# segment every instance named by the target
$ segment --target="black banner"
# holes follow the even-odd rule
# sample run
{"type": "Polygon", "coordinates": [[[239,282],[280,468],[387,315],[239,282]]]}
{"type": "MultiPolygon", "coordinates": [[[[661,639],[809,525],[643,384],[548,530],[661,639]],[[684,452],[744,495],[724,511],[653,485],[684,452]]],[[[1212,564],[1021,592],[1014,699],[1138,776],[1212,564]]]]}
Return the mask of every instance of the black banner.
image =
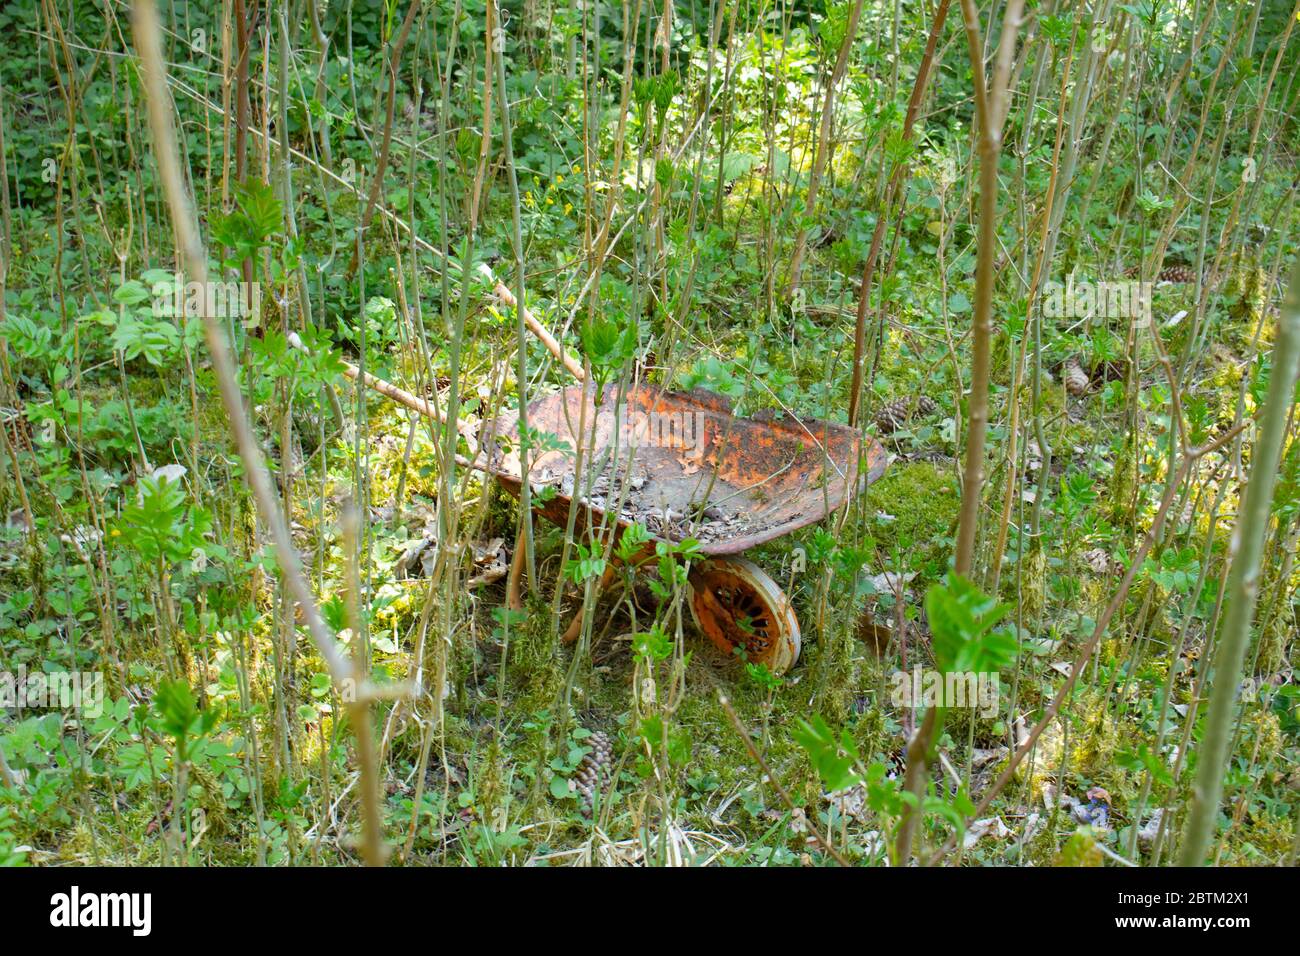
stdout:
{"type": "Polygon", "coordinates": [[[365,870],[361,869],[109,869],[46,867],[0,871],[0,908],[6,933],[108,938],[127,947],[223,940],[311,944],[452,942],[447,932],[481,931],[485,942],[626,939],[632,925],[680,919],[691,936],[770,946],[774,935],[808,938],[809,930],[856,937],[879,932],[881,940],[936,933],[945,940],[961,934],[988,942],[990,932],[1041,930],[1073,939],[1115,935],[1200,934],[1217,940],[1258,929],[1285,931],[1295,919],[1290,872],[1264,869],[802,869],[714,868],[689,871],[560,869],[365,870]]]}

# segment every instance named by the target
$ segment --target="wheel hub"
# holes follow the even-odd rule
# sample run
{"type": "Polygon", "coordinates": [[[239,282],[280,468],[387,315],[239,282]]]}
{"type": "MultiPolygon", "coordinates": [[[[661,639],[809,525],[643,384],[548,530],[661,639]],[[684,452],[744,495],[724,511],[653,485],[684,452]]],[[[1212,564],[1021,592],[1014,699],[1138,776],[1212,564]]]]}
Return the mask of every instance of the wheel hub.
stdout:
{"type": "Polygon", "coordinates": [[[794,664],[798,657],[801,645],[799,625],[788,598],[769,576],[753,563],[742,558],[713,558],[693,565],[689,580],[691,586],[690,607],[695,624],[717,647],[729,656],[734,656],[737,648],[743,648],[745,660],[766,665],[774,674],[781,674],[794,664]]]}

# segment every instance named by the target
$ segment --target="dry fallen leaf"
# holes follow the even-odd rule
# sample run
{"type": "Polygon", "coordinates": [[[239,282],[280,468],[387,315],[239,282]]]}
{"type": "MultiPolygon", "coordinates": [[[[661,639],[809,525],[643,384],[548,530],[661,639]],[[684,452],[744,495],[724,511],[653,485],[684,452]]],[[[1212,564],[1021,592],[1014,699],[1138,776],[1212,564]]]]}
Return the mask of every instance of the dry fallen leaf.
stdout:
{"type": "Polygon", "coordinates": [[[996,816],[979,820],[972,823],[963,836],[963,847],[967,849],[971,848],[985,836],[989,836],[995,839],[1004,839],[1012,834],[1011,830],[1006,826],[1001,817],[996,816]]]}

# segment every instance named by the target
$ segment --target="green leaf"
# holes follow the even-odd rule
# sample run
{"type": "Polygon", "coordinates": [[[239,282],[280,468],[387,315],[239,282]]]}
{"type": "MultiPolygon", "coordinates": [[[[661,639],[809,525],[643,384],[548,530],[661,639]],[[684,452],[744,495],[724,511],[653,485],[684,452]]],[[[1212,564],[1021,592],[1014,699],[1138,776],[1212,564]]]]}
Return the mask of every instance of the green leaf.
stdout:
{"type": "Polygon", "coordinates": [[[795,729],[791,733],[796,742],[808,753],[809,759],[826,789],[832,792],[848,788],[863,781],[854,768],[859,759],[857,748],[847,731],[837,740],[833,732],[820,715],[814,715],[811,721],[801,719],[795,729]]]}
{"type": "Polygon", "coordinates": [[[150,299],[150,290],[138,280],[132,279],[127,281],[116,289],[113,295],[114,301],[131,306],[137,305],[150,299]]]}
{"type": "Polygon", "coordinates": [[[994,631],[995,627],[1010,610],[1012,606],[997,602],[964,577],[950,572],[945,583],[932,585],[926,593],[925,607],[932,634],[935,659],[941,672],[994,672],[1008,666],[1014,661],[1018,646],[1015,638],[1005,631],[994,631]]]}

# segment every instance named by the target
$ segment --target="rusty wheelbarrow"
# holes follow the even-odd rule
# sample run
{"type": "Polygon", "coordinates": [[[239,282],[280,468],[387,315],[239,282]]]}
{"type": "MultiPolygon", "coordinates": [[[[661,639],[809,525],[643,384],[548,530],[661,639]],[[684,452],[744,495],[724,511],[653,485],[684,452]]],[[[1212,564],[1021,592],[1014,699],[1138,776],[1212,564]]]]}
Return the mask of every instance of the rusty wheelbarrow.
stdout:
{"type": "MultiPolygon", "coordinates": [[[[751,417],[735,417],[727,399],[709,391],[672,392],[648,385],[633,386],[621,398],[613,387],[597,403],[595,386],[587,382],[538,398],[528,405],[527,426],[534,438],[546,438],[530,453],[528,478],[539,514],[565,528],[576,497],[575,532],[589,532],[604,526],[616,537],[634,523],[651,533],[645,553],[652,553],[656,541],[697,540],[699,557],[692,557],[688,574],[690,612],[698,628],[725,654],[738,652],[780,674],[796,663],[801,647],[800,628],[789,599],[775,581],[740,553],[825,518],[883,473],[887,458],[879,443],[846,426],[763,411],[751,417]],[[579,457],[585,463],[580,476],[575,468],[579,457]]],[[[467,434],[473,457],[459,463],[489,472],[516,498],[522,493],[518,411],[505,412],[480,430],[481,446],[467,434]]],[[[365,384],[418,413],[446,422],[432,403],[366,373],[365,384]]],[[[533,329],[572,374],[581,380],[581,368],[546,331],[533,329]]],[[[581,609],[564,636],[566,643],[578,637],[581,609]]],[[[612,580],[615,568],[611,561],[600,581],[601,589],[612,580]]],[[[523,549],[518,547],[511,577],[517,579],[523,549]]],[[[345,374],[356,379],[361,371],[345,362],[345,374]]],[[[291,333],[290,342],[300,350],[304,345],[291,333]]]]}
{"type": "MultiPolygon", "coordinates": [[[[748,418],[735,417],[727,398],[704,390],[673,392],[646,385],[633,386],[621,399],[611,387],[597,405],[594,387],[580,384],[529,403],[527,423],[530,434],[550,437],[529,455],[529,487],[546,500],[534,510],[564,528],[576,497],[578,529],[608,528],[616,537],[635,522],[651,533],[650,550],[656,540],[696,539],[701,558],[692,558],[688,574],[690,611],[698,628],[726,654],[743,648],[747,660],[765,664],[775,673],[782,673],[796,662],[801,644],[799,624],[786,594],[757,564],[738,556],[746,550],[823,519],[883,472],[887,460],[879,443],[846,426],[764,412],[748,418]],[[574,469],[579,456],[584,463],[580,476],[574,469]]],[[[521,493],[518,412],[508,412],[495,420],[493,445],[508,444],[490,453],[487,469],[516,498],[521,493]]],[[[565,639],[577,637],[580,612],[565,639]]],[[[607,584],[614,569],[609,565],[601,584],[607,584]]]]}

